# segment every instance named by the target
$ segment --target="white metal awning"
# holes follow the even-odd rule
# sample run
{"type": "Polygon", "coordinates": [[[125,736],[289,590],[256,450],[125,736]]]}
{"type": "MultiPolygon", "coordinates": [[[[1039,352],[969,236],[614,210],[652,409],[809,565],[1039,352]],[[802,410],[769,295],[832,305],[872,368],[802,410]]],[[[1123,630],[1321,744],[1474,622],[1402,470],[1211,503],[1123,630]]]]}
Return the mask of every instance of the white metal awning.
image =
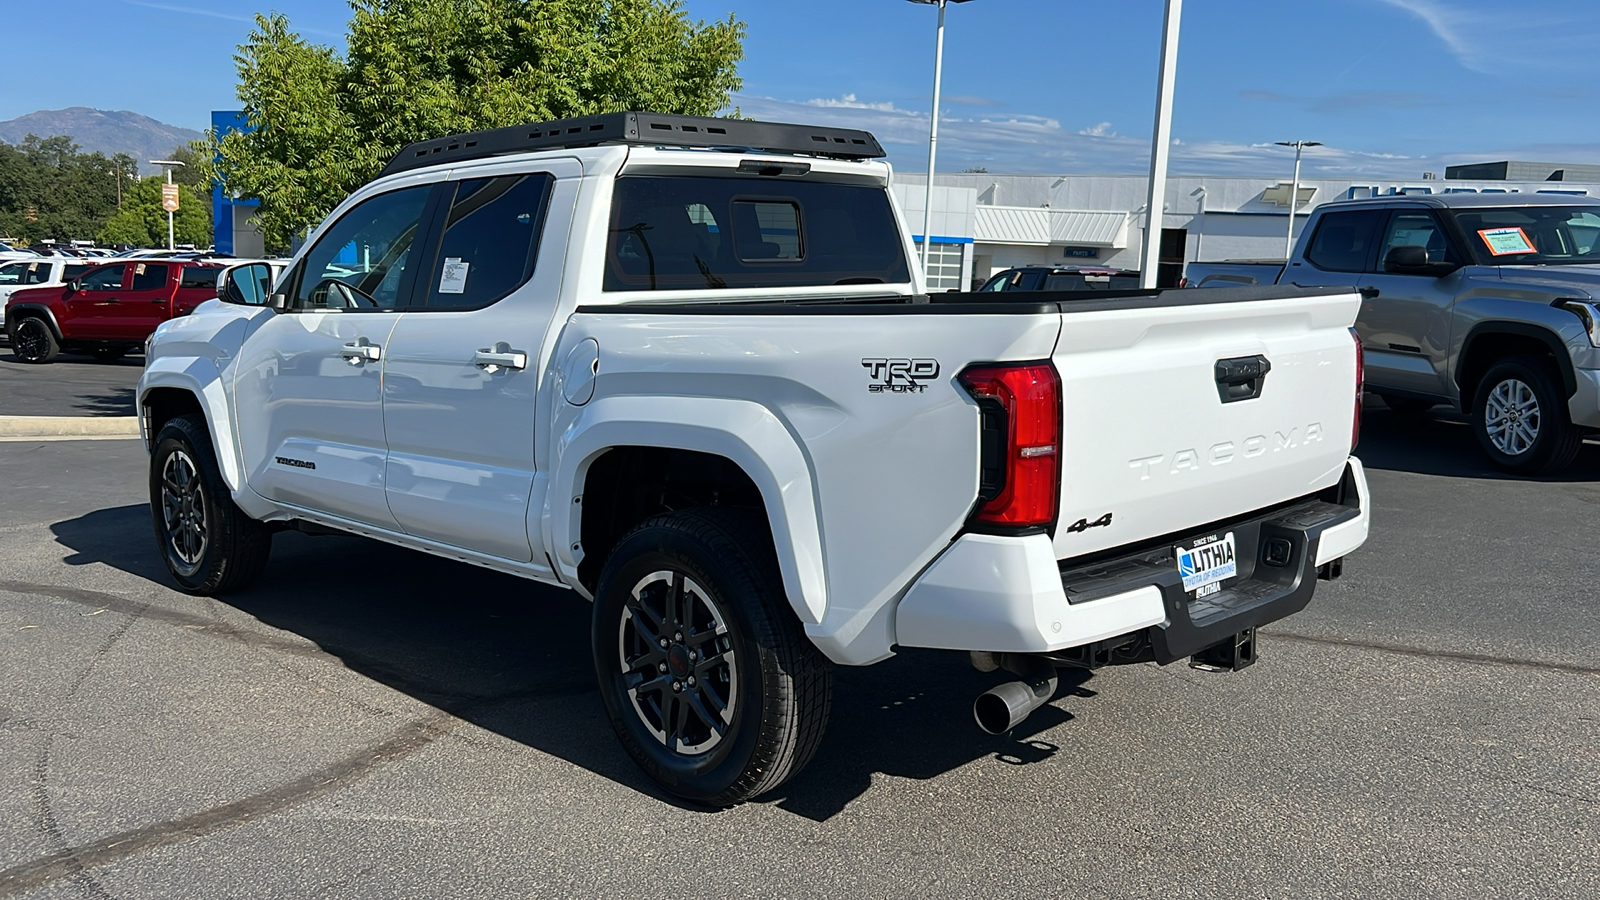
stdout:
{"type": "Polygon", "coordinates": [[[1043,246],[1066,245],[1122,249],[1127,247],[1128,213],[1123,211],[1100,211],[1058,210],[1046,208],[994,206],[980,204],[976,206],[974,237],[976,242],[1043,246]]]}

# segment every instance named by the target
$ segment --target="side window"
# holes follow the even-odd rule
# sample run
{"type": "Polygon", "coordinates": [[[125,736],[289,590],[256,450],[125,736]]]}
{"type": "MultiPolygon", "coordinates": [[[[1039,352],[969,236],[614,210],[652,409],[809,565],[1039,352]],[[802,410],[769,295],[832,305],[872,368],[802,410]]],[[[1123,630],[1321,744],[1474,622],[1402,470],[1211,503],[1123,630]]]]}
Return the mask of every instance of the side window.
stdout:
{"type": "Polygon", "coordinates": [[[400,289],[419,230],[420,219],[433,186],[425,185],[382,194],[368,199],[353,207],[323,232],[303,260],[291,308],[323,310],[330,309],[364,310],[391,309],[401,305],[400,289]]]}
{"type": "MultiPolygon", "coordinates": [[[[49,261],[39,263],[27,263],[27,270],[22,279],[22,283],[28,285],[37,285],[50,283],[53,266],[49,261]]],[[[71,279],[64,276],[65,280],[71,279]]]]}
{"type": "Polygon", "coordinates": [[[82,276],[80,283],[81,288],[86,291],[97,290],[103,291],[110,290],[122,290],[124,286],[124,277],[127,267],[123,264],[116,264],[95,269],[82,276]]]}
{"type": "Polygon", "coordinates": [[[1391,250],[1399,246],[1420,246],[1426,248],[1430,262],[1460,262],[1439,222],[1433,214],[1425,211],[1395,212],[1389,221],[1380,250],[1379,265],[1391,250]]]}
{"type": "Polygon", "coordinates": [[[553,178],[546,174],[527,174],[465,180],[458,184],[443,231],[438,255],[428,279],[427,308],[472,309],[486,307],[509,295],[531,277],[553,178]]]}
{"type": "Polygon", "coordinates": [[[1036,272],[1020,272],[1013,283],[1012,290],[1034,291],[1042,289],[1045,277],[1044,273],[1036,272]]]}
{"type": "Polygon", "coordinates": [[[167,282],[169,274],[169,267],[164,264],[157,264],[139,263],[134,266],[134,273],[132,289],[137,291],[156,290],[163,288],[167,282]]]}
{"type": "Polygon", "coordinates": [[[90,266],[78,264],[79,265],[68,265],[64,266],[60,279],[63,282],[70,282],[80,277],[90,269],[90,266]]]}
{"type": "Polygon", "coordinates": [[[1327,213],[1322,216],[1305,256],[1310,263],[1320,269],[1344,272],[1363,272],[1367,268],[1378,229],[1385,215],[1383,210],[1355,210],[1357,211],[1327,213]]]}
{"type": "Polygon", "coordinates": [[[30,267],[37,266],[37,263],[14,263],[0,266],[0,286],[7,285],[16,285],[26,283],[22,279],[29,273],[30,267]]]}
{"type": "Polygon", "coordinates": [[[181,271],[180,289],[196,289],[215,288],[217,280],[218,269],[189,266],[184,266],[181,271]]]}

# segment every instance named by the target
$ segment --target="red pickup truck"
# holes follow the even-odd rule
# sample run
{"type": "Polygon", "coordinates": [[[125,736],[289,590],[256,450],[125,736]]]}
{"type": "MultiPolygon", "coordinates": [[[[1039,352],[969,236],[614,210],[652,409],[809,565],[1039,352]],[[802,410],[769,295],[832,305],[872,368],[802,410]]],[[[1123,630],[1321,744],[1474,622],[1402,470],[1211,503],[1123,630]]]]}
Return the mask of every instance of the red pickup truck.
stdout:
{"type": "Polygon", "coordinates": [[[16,359],[30,363],[48,363],[63,351],[88,353],[102,361],[114,361],[130,351],[142,349],[145,340],[163,321],[186,314],[199,304],[216,297],[217,275],[224,267],[217,264],[170,260],[123,260],[92,268],[68,284],[14,291],[5,305],[5,322],[16,359]]]}

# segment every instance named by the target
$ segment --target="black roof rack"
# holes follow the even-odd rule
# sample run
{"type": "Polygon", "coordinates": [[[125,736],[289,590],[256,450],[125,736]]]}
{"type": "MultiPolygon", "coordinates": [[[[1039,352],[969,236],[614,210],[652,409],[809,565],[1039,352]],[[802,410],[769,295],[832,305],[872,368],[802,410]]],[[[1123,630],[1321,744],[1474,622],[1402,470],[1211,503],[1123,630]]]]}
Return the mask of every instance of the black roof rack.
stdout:
{"type": "Polygon", "coordinates": [[[880,158],[886,155],[876,138],[868,132],[852,129],[760,122],[736,119],[641,112],[619,112],[608,114],[528,124],[435,139],[408,145],[384,168],[379,177],[428,166],[531,151],[620,144],[772,151],[850,160],[880,158]]]}

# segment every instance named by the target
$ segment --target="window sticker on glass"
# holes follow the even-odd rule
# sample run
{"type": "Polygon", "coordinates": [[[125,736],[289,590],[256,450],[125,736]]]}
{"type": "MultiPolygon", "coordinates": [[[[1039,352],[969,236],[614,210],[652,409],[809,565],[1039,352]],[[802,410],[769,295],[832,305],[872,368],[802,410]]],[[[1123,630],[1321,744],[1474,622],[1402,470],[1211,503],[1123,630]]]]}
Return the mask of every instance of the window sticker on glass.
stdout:
{"type": "Polygon", "coordinates": [[[135,275],[144,275],[146,270],[146,264],[141,263],[136,265],[135,275]]]}
{"type": "Polygon", "coordinates": [[[460,294],[465,292],[470,264],[459,258],[447,257],[441,270],[441,277],[438,291],[443,294],[460,294]]]}
{"type": "Polygon", "coordinates": [[[1532,245],[1526,233],[1519,227],[1503,227],[1499,228],[1482,229],[1478,233],[1494,256],[1534,253],[1538,252],[1532,245]]]}

